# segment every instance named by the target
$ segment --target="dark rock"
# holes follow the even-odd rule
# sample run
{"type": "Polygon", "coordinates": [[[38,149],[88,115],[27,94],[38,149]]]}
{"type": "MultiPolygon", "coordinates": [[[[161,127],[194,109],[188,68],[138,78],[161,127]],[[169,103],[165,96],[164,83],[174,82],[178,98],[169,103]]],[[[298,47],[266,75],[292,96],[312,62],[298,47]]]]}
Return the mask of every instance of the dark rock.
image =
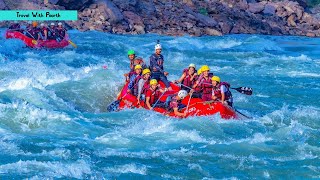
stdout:
{"type": "Polygon", "coordinates": [[[204,24],[209,27],[213,27],[217,25],[217,23],[214,19],[207,16],[203,15],[199,13],[195,13],[190,7],[186,6],[184,6],[184,10],[188,13],[194,16],[196,19],[204,24]]]}
{"type": "Polygon", "coordinates": [[[229,34],[232,28],[232,26],[227,22],[219,22],[219,24],[223,34],[229,34]]]}
{"type": "Polygon", "coordinates": [[[47,1],[51,4],[56,4],[60,1],[58,0],[49,0],[47,1]]]}
{"type": "Polygon", "coordinates": [[[272,4],[266,4],[264,8],[263,13],[267,15],[275,15],[276,9],[274,5],[272,4]]]}
{"type": "Polygon", "coordinates": [[[66,9],[71,10],[79,10],[87,5],[89,5],[91,2],[91,0],[59,0],[56,4],[60,6],[64,6],[66,9]]]}
{"type": "Polygon", "coordinates": [[[143,25],[143,21],[142,21],[141,17],[134,13],[130,11],[124,11],[123,13],[124,17],[128,20],[130,24],[136,24],[143,25]]]}
{"type": "Polygon", "coordinates": [[[149,15],[154,15],[156,11],[155,5],[153,1],[154,0],[149,0],[141,1],[142,0],[138,1],[136,7],[137,5],[137,9],[139,13],[140,12],[142,13],[151,16],[149,15]]]}
{"type": "Polygon", "coordinates": [[[0,0],[0,9],[4,10],[4,9],[8,8],[7,7],[3,0],[0,0]]]}
{"type": "Polygon", "coordinates": [[[110,22],[112,23],[116,23],[120,22],[124,18],[120,10],[109,0],[96,0],[95,2],[98,6],[99,9],[107,13],[110,18],[110,22]]]}

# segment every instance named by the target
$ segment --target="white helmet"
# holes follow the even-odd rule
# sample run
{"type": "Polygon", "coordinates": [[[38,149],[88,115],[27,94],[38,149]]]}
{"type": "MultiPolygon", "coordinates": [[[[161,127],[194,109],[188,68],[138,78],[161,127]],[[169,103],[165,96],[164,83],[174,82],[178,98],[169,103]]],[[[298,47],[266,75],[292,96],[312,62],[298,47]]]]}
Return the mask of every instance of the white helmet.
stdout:
{"type": "Polygon", "coordinates": [[[31,24],[32,24],[32,21],[29,21],[26,23],[31,24]]]}
{"type": "Polygon", "coordinates": [[[52,23],[49,25],[54,26],[55,26],[55,23],[52,23]]]}
{"type": "Polygon", "coordinates": [[[44,23],[41,23],[40,26],[43,27],[44,25],[44,23]]]}
{"type": "Polygon", "coordinates": [[[192,63],[189,65],[189,69],[191,67],[196,68],[196,65],[192,63]]]}
{"type": "Polygon", "coordinates": [[[188,94],[186,90],[181,90],[178,92],[178,96],[182,99],[184,99],[188,94]]]}
{"type": "Polygon", "coordinates": [[[161,44],[156,44],[155,46],[155,50],[160,49],[162,49],[161,44]]]}
{"type": "Polygon", "coordinates": [[[63,23],[59,22],[58,25],[61,26],[62,24],[63,23]]]}

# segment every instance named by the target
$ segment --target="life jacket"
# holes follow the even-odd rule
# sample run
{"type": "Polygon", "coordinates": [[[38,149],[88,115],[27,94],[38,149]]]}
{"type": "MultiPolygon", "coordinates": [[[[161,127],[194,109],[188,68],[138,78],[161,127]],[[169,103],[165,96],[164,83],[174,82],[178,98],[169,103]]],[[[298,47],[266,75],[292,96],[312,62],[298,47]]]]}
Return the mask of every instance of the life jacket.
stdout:
{"type": "Polygon", "coordinates": [[[54,27],[55,28],[48,27],[48,39],[56,39],[56,28],[54,27]]]}
{"type": "Polygon", "coordinates": [[[227,88],[227,92],[225,94],[225,100],[229,100],[232,96],[232,95],[229,88],[230,88],[230,84],[226,82],[220,82],[222,83],[218,83],[220,84],[212,90],[214,90],[214,95],[219,99],[221,99],[222,95],[221,94],[221,86],[223,85],[227,88]]]}
{"type": "MultiPolygon", "coordinates": [[[[141,79],[143,79],[142,75],[141,77],[140,75],[137,79],[136,77],[134,84],[135,82],[136,86],[134,86],[133,94],[136,96],[138,96],[138,90],[139,86],[138,84],[141,79]]],[[[150,80],[148,79],[143,85],[141,92],[141,94],[145,94],[147,89],[151,88],[150,87],[149,82],[150,80]]]]}
{"type": "Polygon", "coordinates": [[[137,65],[141,65],[144,70],[146,67],[143,59],[139,57],[135,58],[134,60],[130,61],[130,67],[133,67],[129,69],[131,69],[131,71],[134,71],[134,67],[137,65]]]}
{"type": "Polygon", "coordinates": [[[59,38],[64,39],[65,35],[65,31],[66,32],[64,28],[56,28],[57,33],[59,38]]]}
{"type": "Polygon", "coordinates": [[[212,89],[213,87],[211,83],[212,83],[211,80],[212,75],[210,74],[209,73],[208,79],[203,78],[205,77],[202,78],[200,84],[201,82],[201,87],[203,95],[204,94],[212,94],[212,89]]]}
{"type": "Polygon", "coordinates": [[[161,95],[161,93],[158,87],[154,90],[150,88],[146,91],[148,92],[149,91],[150,92],[151,90],[150,105],[152,105],[158,100],[161,95]]]}
{"type": "Polygon", "coordinates": [[[40,28],[36,28],[38,27],[29,29],[29,31],[28,32],[33,36],[31,37],[37,40],[40,32],[40,28]]]}
{"type": "MultiPolygon", "coordinates": [[[[189,69],[187,68],[183,70],[183,73],[187,74],[186,75],[184,79],[183,80],[182,84],[187,87],[190,87],[191,88],[194,84],[195,83],[197,78],[195,77],[191,82],[191,76],[189,74],[189,69]]],[[[195,71],[196,73],[196,70],[195,71]]]]}
{"type": "Polygon", "coordinates": [[[129,80],[130,79],[132,75],[137,74],[133,71],[130,71],[128,75],[129,76],[129,80]]]}
{"type": "Polygon", "coordinates": [[[48,29],[45,27],[43,27],[40,31],[41,38],[44,39],[45,39],[45,35],[44,31],[46,30],[48,34],[48,29]]]}

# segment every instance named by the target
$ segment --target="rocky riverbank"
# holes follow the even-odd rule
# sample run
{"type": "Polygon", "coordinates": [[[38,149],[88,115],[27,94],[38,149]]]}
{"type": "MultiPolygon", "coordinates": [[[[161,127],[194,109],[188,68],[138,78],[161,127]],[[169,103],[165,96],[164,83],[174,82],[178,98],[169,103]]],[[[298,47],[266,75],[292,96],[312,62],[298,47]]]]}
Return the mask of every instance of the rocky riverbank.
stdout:
{"type": "Polygon", "coordinates": [[[228,0],[181,0],[177,1],[133,0],[129,1],[119,0],[50,0],[46,2],[38,0],[29,1],[25,0],[0,0],[0,9],[76,9],[79,13],[79,20],[64,22],[71,27],[81,31],[94,30],[120,34],[135,34],[154,33],[178,36],[187,34],[195,36],[208,35],[239,34],[260,34],[283,35],[297,35],[315,37],[320,35],[320,19],[316,14],[320,11],[316,8],[312,9],[308,8],[305,1],[292,1],[286,0],[282,1],[228,0]]]}

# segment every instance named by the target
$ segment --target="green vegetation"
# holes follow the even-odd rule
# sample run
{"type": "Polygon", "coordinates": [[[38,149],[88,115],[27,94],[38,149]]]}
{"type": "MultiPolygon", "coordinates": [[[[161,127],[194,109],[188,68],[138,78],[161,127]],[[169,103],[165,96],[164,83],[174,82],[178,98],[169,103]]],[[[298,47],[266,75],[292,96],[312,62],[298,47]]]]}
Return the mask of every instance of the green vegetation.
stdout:
{"type": "MultiPolygon", "coordinates": [[[[206,8],[200,8],[199,11],[199,13],[207,16],[208,14],[208,12],[206,8]]],[[[320,1],[320,0],[319,0],[319,1],[320,1]]]]}

